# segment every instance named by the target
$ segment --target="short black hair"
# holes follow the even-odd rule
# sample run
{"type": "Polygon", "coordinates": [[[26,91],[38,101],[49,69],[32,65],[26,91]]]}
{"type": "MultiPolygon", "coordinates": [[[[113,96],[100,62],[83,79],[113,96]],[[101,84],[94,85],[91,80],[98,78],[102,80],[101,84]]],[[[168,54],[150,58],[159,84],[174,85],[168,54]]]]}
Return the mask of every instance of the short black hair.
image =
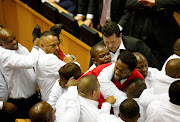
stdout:
{"type": "Polygon", "coordinates": [[[180,104],[180,80],[177,80],[175,81],[171,84],[169,88],[169,92],[170,102],[172,102],[174,104],[180,104]]]}
{"type": "Polygon", "coordinates": [[[102,28],[102,30],[101,30],[103,35],[106,37],[109,37],[115,33],[118,38],[120,35],[120,30],[117,24],[117,23],[110,21],[106,21],[106,22],[102,28]]]}
{"type": "Polygon", "coordinates": [[[131,98],[127,98],[129,99],[124,100],[121,104],[119,108],[120,116],[121,116],[125,119],[132,119],[138,116],[139,112],[140,111],[139,106],[136,101],[131,98]]]}
{"type": "Polygon", "coordinates": [[[90,53],[92,58],[95,58],[96,56],[96,50],[99,48],[103,48],[107,46],[101,44],[97,44],[91,48],[90,53]]]}
{"type": "Polygon", "coordinates": [[[131,72],[132,71],[136,68],[137,64],[137,60],[134,54],[129,51],[126,50],[126,51],[121,52],[118,57],[117,60],[120,60],[127,65],[128,65],[128,70],[129,68],[131,72]]]}
{"type": "Polygon", "coordinates": [[[62,67],[60,68],[59,73],[60,77],[62,77],[66,79],[68,81],[73,75],[74,79],[78,80],[77,79],[81,76],[81,69],[77,64],[73,63],[68,63],[66,64],[62,67]]]}

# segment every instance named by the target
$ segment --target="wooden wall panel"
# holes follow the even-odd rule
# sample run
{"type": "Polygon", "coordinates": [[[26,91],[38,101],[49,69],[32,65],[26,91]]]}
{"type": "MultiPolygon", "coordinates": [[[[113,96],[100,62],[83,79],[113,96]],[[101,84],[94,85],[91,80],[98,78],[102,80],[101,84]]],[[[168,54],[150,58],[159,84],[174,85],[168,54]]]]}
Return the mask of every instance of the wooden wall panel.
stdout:
{"type": "MultiPolygon", "coordinates": [[[[54,25],[51,21],[48,20],[44,17],[29,7],[25,4],[18,0],[3,0],[2,5],[3,3],[3,10],[5,16],[4,18],[5,26],[15,32],[16,35],[18,40],[21,44],[29,49],[29,51],[31,50],[33,45],[32,41],[33,37],[32,36],[32,32],[34,28],[37,24],[41,26],[41,30],[42,32],[50,29],[50,27],[54,25]]],[[[82,69],[82,72],[84,72],[88,69],[90,56],[89,51],[90,53],[90,47],[78,39],[67,32],[63,30],[61,31],[60,37],[63,41],[63,45],[60,45],[60,46],[62,50],[65,54],[71,54],[76,56],[77,60],[80,64],[82,69]]]]}

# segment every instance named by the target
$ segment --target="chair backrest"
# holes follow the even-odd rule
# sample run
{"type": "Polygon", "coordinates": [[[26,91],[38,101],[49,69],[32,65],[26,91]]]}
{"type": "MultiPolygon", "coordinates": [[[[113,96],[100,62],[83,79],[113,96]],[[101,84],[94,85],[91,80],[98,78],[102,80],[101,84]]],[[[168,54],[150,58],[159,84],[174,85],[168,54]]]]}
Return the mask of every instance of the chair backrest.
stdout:
{"type": "Polygon", "coordinates": [[[63,12],[61,12],[60,15],[60,22],[63,26],[63,30],[64,29],[76,37],[79,38],[80,32],[79,26],[77,21],[78,20],[74,19],[74,17],[70,15],[63,12]]]}
{"type": "Polygon", "coordinates": [[[87,44],[92,47],[93,46],[102,40],[102,38],[100,38],[98,32],[87,26],[83,24],[82,24],[80,28],[80,34],[81,40],[87,44]]]}
{"type": "Polygon", "coordinates": [[[45,17],[55,24],[58,24],[59,22],[60,13],[59,13],[58,9],[53,6],[47,2],[45,2],[42,4],[43,12],[43,16],[45,17]]]}

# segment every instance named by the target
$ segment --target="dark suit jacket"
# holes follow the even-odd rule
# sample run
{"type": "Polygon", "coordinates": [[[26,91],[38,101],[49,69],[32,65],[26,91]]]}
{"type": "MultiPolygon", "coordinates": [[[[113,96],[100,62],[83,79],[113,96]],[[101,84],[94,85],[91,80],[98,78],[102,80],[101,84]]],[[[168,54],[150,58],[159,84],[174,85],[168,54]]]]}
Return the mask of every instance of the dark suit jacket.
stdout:
{"type": "MultiPolygon", "coordinates": [[[[150,48],[147,46],[146,45],[144,42],[138,39],[133,37],[125,36],[123,34],[122,38],[124,45],[126,49],[127,50],[131,52],[139,52],[144,55],[147,59],[149,66],[150,67],[158,68],[158,69],[160,68],[158,63],[156,59],[152,53],[151,52],[150,48]]],[[[98,43],[98,44],[102,44],[105,45],[103,40],[98,43]]],[[[89,63],[90,67],[93,63],[92,64],[92,59],[90,59],[90,65],[89,63]]]]}
{"type": "MultiPolygon", "coordinates": [[[[149,46],[152,50],[156,48],[156,50],[158,49],[161,55],[159,56],[166,60],[173,52],[173,45],[175,41],[179,38],[180,38],[180,29],[174,17],[173,16],[174,11],[178,10],[178,5],[174,3],[169,0],[158,0],[156,1],[158,6],[149,7],[145,7],[141,4],[138,3],[137,0],[127,0],[126,4],[126,8],[134,13],[133,14],[133,15],[130,22],[128,27],[123,30],[123,34],[141,39],[145,42],[147,46],[149,46]],[[167,4],[171,5],[170,6],[166,8],[167,4]],[[161,1],[166,1],[166,4],[161,1]],[[171,6],[175,5],[174,6],[174,7],[171,6]]],[[[175,1],[180,5],[179,0],[172,0],[175,1]]]]}
{"type": "Polygon", "coordinates": [[[96,4],[95,0],[77,0],[78,2],[78,14],[84,14],[82,15],[90,14],[94,14],[94,12],[95,6],[94,8],[95,4],[94,6],[95,2],[96,4]]]}
{"type": "MultiPolygon", "coordinates": [[[[131,11],[130,13],[126,8],[125,10],[125,6],[126,0],[112,0],[111,3],[111,12],[110,10],[111,14],[110,12],[111,16],[111,20],[119,24],[123,27],[125,26],[131,15],[131,11]]],[[[98,8],[99,14],[98,13],[99,17],[98,19],[100,20],[103,7],[103,0],[98,0],[95,2],[98,2],[98,6],[99,10],[98,8]]]]}

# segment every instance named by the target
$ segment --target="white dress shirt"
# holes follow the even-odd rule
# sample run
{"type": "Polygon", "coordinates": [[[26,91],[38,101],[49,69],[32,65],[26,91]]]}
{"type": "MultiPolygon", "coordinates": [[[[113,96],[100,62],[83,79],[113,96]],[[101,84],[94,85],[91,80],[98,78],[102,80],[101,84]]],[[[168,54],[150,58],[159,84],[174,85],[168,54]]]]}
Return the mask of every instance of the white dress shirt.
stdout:
{"type": "Polygon", "coordinates": [[[1,72],[0,70],[0,101],[2,101],[6,102],[8,99],[8,90],[7,85],[1,72]]]}
{"type": "MultiPolygon", "coordinates": [[[[143,105],[142,107],[139,102],[139,98],[133,98],[137,103],[139,105],[140,117],[137,122],[144,122],[145,120],[145,112],[146,112],[144,108],[143,109],[143,105]]],[[[120,101],[117,102],[119,102],[119,106],[117,106],[113,108],[114,114],[117,118],[118,117],[119,111],[119,107],[122,102],[126,99],[127,99],[127,95],[125,94],[122,96],[121,97],[120,101]]]]}
{"type": "Polygon", "coordinates": [[[5,103],[8,99],[8,96],[7,85],[1,72],[0,70],[0,111],[3,107],[3,100],[5,103]]]}
{"type": "Polygon", "coordinates": [[[168,93],[168,90],[171,84],[172,83],[177,80],[180,80],[180,78],[172,78],[166,75],[162,72],[158,72],[160,73],[156,73],[156,76],[154,80],[155,80],[154,89],[154,93],[157,94],[168,93]]]}
{"type": "Polygon", "coordinates": [[[43,101],[47,101],[49,99],[49,95],[54,84],[59,78],[59,72],[58,72],[60,68],[66,64],[66,63],[59,59],[55,55],[51,53],[52,54],[47,54],[41,49],[39,49],[39,59],[37,65],[37,79],[38,79],[37,81],[40,89],[41,95],[41,97],[43,101]]]}
{"type": "Polygon", "coordinates": [[[107,99],[107,97],[111,96],[115,96],[114,97],[116,100],[115,104],[112,105],[112,107],[119,106],[119,103],[116,101],[120,101],[122,96],[124,96],[124,92],[120,91],[111,80],[113,76],[114,72],[114,69],[115,63],[112,63],[111,65],[103,69],[99,74],[97,78],[100,84],[100,90],[104,98],[107,99]]]}
{"type": "Polygon", "coordinates": [[[151,103],[148,107],[146,112],[147,118],[146,122],[179,122],[180,120],[180,106],[170,103],[172,102],[166,101],[161,101],[157,100],[159,101],[155,101],[151,103]]]}
{"type": "Polygon", "coordinates": [[[148,89],[149,88],[153,88],[155,83],[155,80],[154,80],[156,76],[156,72],[157,73],[161,72],[157,69],[155,68],[148,67],[148,72],[146,77],[145,78],[145,83],[148,89]]]}
{"type": "Polygon", "coordinates": [[[97,120],[98,118],[98,122],[124,122],[121,118],[114,115],[110,114],[111,104],[107,102],[104,102],[102,105],[102,107],[99,114],[97,120]]]}
{"type": "Polygon", "coordinates": [[[77,122],[79,121],[80,111],[80,105],[79,98],[77,90],[77,86],[72,86],[70,87],[69,87],[67,92],[62,95],[58,100],[56,106],[56,114],[55,112],[56,118],[56,122],[77,122]]]}
{"type": "Polygon", "coordinates": [[[68,89],[67,88],[63,88],[59,85],[59,81],[57,80],[52,88],[51,92],[49,96],[49,98],[47,102],[51,105],[54,110],[56,110],[55,107],[56,103],[58,100],[62,95],[63,94],[66,92],[67,92],[68,89]]]}
{"type": "Polygon", "coordinates": [[[149,88],[151,89],[145,89],[140,96],[138,100],[139,103],[143,108],[145,112],[147,108],[153,101],[159,100],[164,101],[168,101],[169,100],[168,93],[159,94],[155,94],[154,92],[154,88],[149,88]]]}
{"type": "Polygon", "coordinates": [[[110,52],[111,56],[111,62],[114,63],[116,62],[117,58],[118,57],[120,53],[120,49],[126,50],[126,49],[123,43],[123,40],[121,40],[121,44],[115,53],[110,52]]]}
{"type": "Polygon", "coordinates": [[[38,50],[34,48],[32,49],[31,53],[24,47],[22,45],[18,44],[18,50],[8,50],[2,47],[0,47],[0,68],[5,80],[8,87],[8,92],[9,98],[19,99],[20,98],[27,98],[35,94],[36,90],[36,76],[34,71],[33,68],[36,64],[39,56],[38,50]]]}

